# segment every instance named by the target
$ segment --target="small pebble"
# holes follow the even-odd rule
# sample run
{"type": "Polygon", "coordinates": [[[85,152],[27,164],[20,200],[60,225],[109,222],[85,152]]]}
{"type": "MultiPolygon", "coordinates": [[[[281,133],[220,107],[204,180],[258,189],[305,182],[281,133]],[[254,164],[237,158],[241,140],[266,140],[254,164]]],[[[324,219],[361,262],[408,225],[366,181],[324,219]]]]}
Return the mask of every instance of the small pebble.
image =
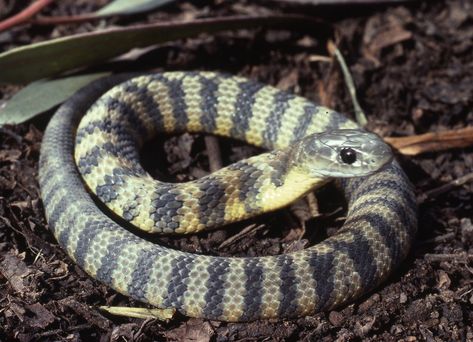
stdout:
{"type": "Polygon", "coordinates": [[[473,244],[473,225],[470,218],[463,218],[460,220],[461,238],[462,242],[466,244],[473,244]]]}
{"type": "Polygon", "coordinates": [[[448,275],[445,271],[441,270],[439,270],[438,273],[438,277],[437,288],[442,289],[448,289],[450,286],[451,285],[451,281],[448,275]]]}
{"type": "Polygon", "coordinates": [[[402,305],[403,304],[407,302],[407,295],[405,293],[401,293],[399,297],[399,301],[402,305]]]}
{"type": "Polygon", "coordinates": [[[343,323],[344,319],[343,315],[339,312],[335,311],[331,311],[329,314],[329,319],[330,323],[336,327],[340,327],[343,323]]]}

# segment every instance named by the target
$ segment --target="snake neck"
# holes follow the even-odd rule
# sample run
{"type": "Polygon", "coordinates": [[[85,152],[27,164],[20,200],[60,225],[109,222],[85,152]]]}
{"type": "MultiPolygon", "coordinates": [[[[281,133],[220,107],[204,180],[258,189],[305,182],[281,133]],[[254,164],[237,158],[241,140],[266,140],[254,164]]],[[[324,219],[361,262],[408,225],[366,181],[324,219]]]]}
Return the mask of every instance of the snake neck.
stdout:
{"type": "MultiPolygon", "coordinates": [[[[255,210],[247,211],[252,216],[262,213],[279,209],[284,207],[307,194],[309,192],[326,184],[331,179],[328,177],[315,177],[308,175],[307,170],[293,162],[293,148],[289,148],[281,150],[277,150],[254,157],[248,159],[245,163],[252,165],[257,169],[262,171],[251,190],[246,192],[246,203],[255,203],[255,210]]],[[[246,170],[243,174],[248,174],[246,170]]]]}
{"type": "Polygon", "coordinates": [[[302,197],[311,191],[322,186],[327,183],[330,179],[318,178],[308,178],[306,174],[297,169],[292,169],[287,172],[283,185],[273,187],[269,186],[266,188],[261,189],[261,204],[263,212],[275,210],[282,208],[302,197]]]}

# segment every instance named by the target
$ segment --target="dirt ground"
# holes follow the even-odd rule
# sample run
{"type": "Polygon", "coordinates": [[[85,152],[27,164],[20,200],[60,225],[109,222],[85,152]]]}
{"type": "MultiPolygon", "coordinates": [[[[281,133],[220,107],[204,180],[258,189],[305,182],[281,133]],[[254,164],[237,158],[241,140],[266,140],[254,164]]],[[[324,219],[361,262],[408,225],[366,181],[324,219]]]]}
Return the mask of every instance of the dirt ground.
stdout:
{"type": "MultiPolygon", "coordinates": [[[[59,247],[47,228],[36,178],[42,133],[49,118],[48,113],[28,123],[0,128],[0,340],[37,341],[151,341],[217,341],[290,340],[313,341],[473,341],[473,181],[457,187],[451,182],[473,171],[473,147],[426,153],[415,157],[397,156],[415,186],[419,205],[419,234],[408,259],[381,287],[359,300],[338,310],[292,320],[278,320],[236,324],[190,319],[179,315],[169,322],[115,317],[97,309],[101,305],[144,306],[116,293],[86,275],[59,247]]],[[[351,115],[353,108],[338,66],[325,60],[327,38],[335,38],[354,76],[360,102],[368,116],[371,129],[383,136],[404,136],[473,126],[473,5],[469,0],[429,1],[406,4],[355,7],[313,8],[268,1],[215,1],[207,5],[197,1],[172,4],[153,14],[80,24],[51,27],[25,26],[0,34],[0,52],[25,44],[70,34],[95,30],[107,26],[216,16],[276,13],[301,13],[326,20],[328,32],[305,30],[294,31],[262,29],[223,33],[168,43],[150,51],[135,61],[116,62],[103,67],[118,71],[137,70],[217,70],[245,76],[292,91],[351,115]]],[[[235,256],[272,255],[300,248],[316,242],[339,226],[343,215],[343,203],[332,195],[330,188],[317,193],[320,214],[311,218],[304,201],[287,209],[217,231],[187,238],[163,238],[165,242],[184,250],[214,255],[235,256]]],[[[184,135],[158,141],[147,147],[143,158],[146,166],[156,176],[179,181],[194,179],[208,173],[209,165],[203,135],[184,135]]],[[[68,1],[55,2],[43,12],[48,15],[68,15],[96,9],[100,2],[68,1]]],[[[232,141],[220,140],[224,165],[254,153],[256,149],[232,141]]],[[[9,99],[19,88],[5,85],[0,90],[0,105],[9,99]]]]}

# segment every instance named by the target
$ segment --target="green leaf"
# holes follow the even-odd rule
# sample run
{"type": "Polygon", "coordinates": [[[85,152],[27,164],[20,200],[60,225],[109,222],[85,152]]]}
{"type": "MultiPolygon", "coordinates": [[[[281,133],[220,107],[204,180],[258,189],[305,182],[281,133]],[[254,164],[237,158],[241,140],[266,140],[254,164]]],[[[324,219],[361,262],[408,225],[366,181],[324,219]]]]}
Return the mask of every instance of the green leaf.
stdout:
{"type": "Polygon", "coordinates": [[[171,2],[176,0],[137,0],[133,1],[127,0],[115,0],[110,3],[94,13],[94,15],[100,16],[117,15],[126,15],[149,11],[157,8],[171,2]]]}
{"type": "Polygon", "coordinates": [[[195,36],[201,33],[211,33],[226,30],[246,29],[264,26],[275,25],[287,26],[292,25],[305,26],[316,32],[321,29],[320,22],[312,18],[295,15],[273,15],[269,16],[233,17],[194,20],[190,22],[175,22],[141,25],[129,28],[121,28],[75,35],[42,42],[17,48],[0,54],[0,83],[25,83],[59,74],[65,71],[99,63],[122,54],[136,47],[144,47],[155,44],[195,36]]]}
{"type": "Polygon", "coordinates": [[[4,109],[0,110],[0,126],[7,123],[16,124],[21,123],[39,114],[48,110],[61,103],[82,87],[94,80],[107,75],[111,73],[96,73],[51,80],[42,80],[31,83],[13,96],[7,103],[4,109]]]}

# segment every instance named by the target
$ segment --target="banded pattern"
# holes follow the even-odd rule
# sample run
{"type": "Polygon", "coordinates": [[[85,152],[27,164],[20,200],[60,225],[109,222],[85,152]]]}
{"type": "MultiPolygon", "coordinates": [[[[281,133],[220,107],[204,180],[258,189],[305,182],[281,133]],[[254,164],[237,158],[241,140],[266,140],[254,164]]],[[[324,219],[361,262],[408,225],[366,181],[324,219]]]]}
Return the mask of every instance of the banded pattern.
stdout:
{"type": "MultiPolygon", "coordinates": [[[[151,233],[191,233],[217,227],[254,216],[286,205],[325,181],[322,177],[308,177],[306,173],[293,167],[295,154],[308,155],[306,160],[312,160],[320,151],[297,152],[302,149],[309,150],[307,143],[293,146],[293,142],[298,141],[305,136],[324,129],[329,123],[333,125],[333,113],[302,98],[282,92],[275,88],[237,77],[223,77],[211,72],[169,72],[135,78],[107,92],[88,112],[79,125],[76,141],[75,158],[80,171],[89,188],[115,213],[138,228],[151,233]],[[203,132],[240,139],[274,151],[238,163],[197,181],[180,184],[164,183],[153,179],[141,168],[137,152],[143,142],[159,133],[173,133],[186,130],[192,132],[203,132]],[[207,123],[203,118],[208,119],[208,107],[212,124],[207,123]]],[[[357,127],[350,121],[338,119],[336,127],[345,129],[357,127]]],[[[317,170],[317,165],[312,161],[310,167],[317,170]]]]}
{"type": "MultiPolygon", "coordinates": [[[[271,153],[234,164],[221,172],[187,186],[184,194],[181,188],[171,185],[141,183],[139,177],[150,178],[139,165],[138,147],[157,131],[173,132],[186,130],[207,132],[241,139],[269,149],[287,147],[308,134],[335,128],[356,128],[355,124],[340,114],[314,104],[304,99],[242,78],[212,73],[180,73],[176,72],[134,78],[109,90],[113,86],[125,80],[127,76],[116,76],[97,81],[77,93],[60,108],[49,124],[44,136],[40,160],[39,179],[44,206],[50,227],[60,244],[87,273],[122,293],[162,308],[174,308],[189,316],[229,321],[245,321],[275,317],[294,317],[332,308],[352,300],[379,284],[406,256],[416,231],[416,207],[411,185],[395,160],[381,171],[370,176],[339,181],[349,204],[347,220],[339,232],[319,244],[305,250],[286,255],[252,258],[223,258],[185,253],[151,243],[132,234],[99,210],[85,189],[72,157],[75,152],[78,167],[83,174],[100,174],[87,181],[89,187],[96,189],[99,197],[112,206],[127,194],[130,200],[116,207],[129,222],[145,222],[150,230],[177,232],[186,232],[188,228],[199,229],[231,221],[231,217],[264,210],[254,190],[265,187],[282,188],[285,195],[292,189],[277,184],[279,177],[273,171],[283,172],[282,162],[271,153]],[[143,214],[138,202],[155,209],[152,216],[143,214]],[[254,186],[251,180],[233,179],[235,175],[254,177],[254,186]],[[122,164],[118,165],[109,156],[120,156],[122,164]],[[80,119],[87,110],[89,115],[84,117],[76,134],[80,119]],[[116,114],[124,124],[117,126],[115,119],[116,114]],[[259,183],[261,173],[266,173],[265,182],[259,183]],[[104,105],[109,115],[102,117],[104,105]],[[95,102],[106,90],[108,95],[95,102]],[[85,144],[85,136],[93,142],[85,144]],[[74,139],[78,145],[74,153],[74,139]]],[[[301,185],[309,188],[314,185],[312,180],[301,185]]]]}

